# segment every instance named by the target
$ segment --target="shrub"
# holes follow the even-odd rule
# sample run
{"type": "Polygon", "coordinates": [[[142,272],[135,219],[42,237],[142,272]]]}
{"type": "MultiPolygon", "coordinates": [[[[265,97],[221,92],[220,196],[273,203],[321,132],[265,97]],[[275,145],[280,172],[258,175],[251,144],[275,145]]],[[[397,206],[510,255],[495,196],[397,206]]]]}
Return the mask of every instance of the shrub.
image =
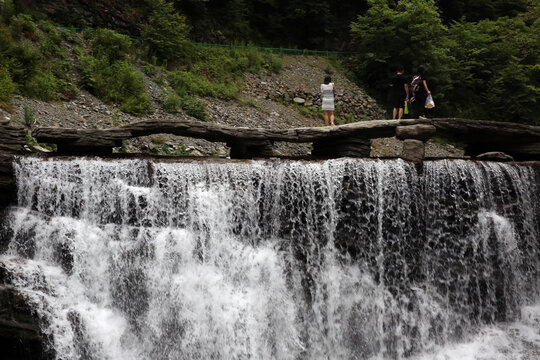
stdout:
{"type": "Polygon", "coordinates": [[[13,0],[4,0],[2,5],[1,3],[0,6],[0,19],[4,21],[6,23],[15,15],[16,11],[14,5],[13,0]]]}
{"type": "Polygon", "coordinates": [[[28,79],[24,85],[23,92],[27,96],[41,99],[47,101],[53,100],[58,97],[58,93],[62,88],[64,84],[63,81],[55,77],[53,73],[49,71],[41,71],[36,73],[32,78],[28,79]]]}
{"type": "Polygon", "coordinates": [[[282,70],[283,64],[283,62],[281,58],[275,55],[271,54],[264,56],[264,68],[265,68],[273,73],[278,73],[282,70]]]}
{"type": "Polygon", "coordinates": [[[216,97],[224,99],[231,99],[235,97],[238,92],[238,90],[232,81],[225,83],[213,83],[205,77],[188,71],[178,70],[169,74],[170,76],[169,80],[171,85],[180,96],[192,95],[203,96],[216,97]]]}
{"type": "Polygon", "coordinates": [[[77,48],[81,69],[81,85],[106,102],[111,102],[119,104],[120,110],[136,115],[142,115],[150,109],[150,98],[146,91],[142,73],[136,70],[131,62],[129,54],[131,50],[131,41],[126,36],[118,34],[110,30],[98,30],[91,38],[91,44],[94,56],[86,54],[82,48],[77,48]]]}
{"type": "Polygon", "coordinates": [[[107,29],[99,29],[90,35],[90,43],[93,54],[93,56],[99,59],[106,59],[111,64],[117,61],[121,61],[126,60],[129,56],[132,43],[128,36],[117,33],[115,31],[107,29]]]}
{"type": "Polygon", "coordinates": [[[16,90],[16,86],[13,82],[8,71],[5,69],[0,67],[0,101],[9,101],[12,95],[14,94],[16,90]]]}
{"type": "Polygon", "coordinates": [[[25,37],[31,40],[37,40],[36,27],[35,23],[33,21],[31,16],[26,14],[19,14],[11,18],[11,27],[16,34],[24,34],[25,37]]]}
{"type": "Polygon", "coordinates": [[[27,39],[23,41],[18,42],[7,51],[8,63],[7,65],[10,70],[13,80],[19,84],[25,84],[27,80],[33,77],[41,68],[42,57],[41,53],[30,44],[27,39]]]}
{"type": "Polygon", "coordinates": [[[35,123],[35,109],[27,104],[26,102],[23,106],[24,117],[24,121],[27,127],[32,127],[35,123]]]}
{"type": "Polygon", "coordinates": [[[97,94],[106,101],[114,102],[119,104],[122,111],[136,115],[142,115],[150,108],[150,100],[149,96],[146,92],[142,74],[134,69],[133,65],[126,62],[117,62],[111,66],[105,67],[97,70],[97,77],[96,88],[97,94]]]}
{"type": "Polygon", "coordinates": [[[179,108],[180,110],[182,105],[182,100],[176,93],[172,92],[170,93],[169,93],[166,99],[163,104],[163,109],[168,112],[170,113],[174,113],[178,112],[179,108]]]}
{"type": "Polygon", "coordinates": [[[202,100],[192,97],[183,97],[182,100],[182,108],[185,113],[196,118],[205,121],[209,119],[208,115],[206,111],[206,103],[202,100]]]}

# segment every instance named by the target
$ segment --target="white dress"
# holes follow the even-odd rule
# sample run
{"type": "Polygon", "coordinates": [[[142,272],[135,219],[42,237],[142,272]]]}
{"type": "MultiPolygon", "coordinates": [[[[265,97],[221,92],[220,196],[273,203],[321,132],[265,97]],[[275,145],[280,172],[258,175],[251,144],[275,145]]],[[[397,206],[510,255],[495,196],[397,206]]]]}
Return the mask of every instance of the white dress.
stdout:
{"type": "Polygon", "coordinates": [[[334,86],[333,82],[328,84],[321,84],[322,102],[322,110],[325,111],[334,111],[334,86]]]}

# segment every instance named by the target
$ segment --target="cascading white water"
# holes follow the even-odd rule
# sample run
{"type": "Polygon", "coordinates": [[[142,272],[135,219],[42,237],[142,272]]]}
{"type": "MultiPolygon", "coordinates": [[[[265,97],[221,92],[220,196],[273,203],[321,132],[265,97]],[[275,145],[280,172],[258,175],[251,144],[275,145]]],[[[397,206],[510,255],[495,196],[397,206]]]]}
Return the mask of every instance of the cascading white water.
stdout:
{"type": "MultiPolygon", "coordinates": [[[[15,166],[18,188],[18,206],[13,208],[8,221],[12,236],[8,251],[0,259],[14,276],[13,282],[36,309],[57,359],[354,359],[455,358],[461,354],[447,347],[480,335],[503,320],[507,324],[520,319],[520,311],[526,311],[531,330],[540,322],[540,312],[534,305],[540,302],[540,189],[538,176],[530,167],[459,161],[425,162],[423,174],[403,161],[335,160],[315,163],[291,161],[207,162],[163,162],[147,160],[47,160],[29,157],[19,159],[15,166]]],[[[540,325],[536,337],[525,351],[540,351],[540,325]]],[[[502,350],[497,358],[506,359],[502,350]]]]}

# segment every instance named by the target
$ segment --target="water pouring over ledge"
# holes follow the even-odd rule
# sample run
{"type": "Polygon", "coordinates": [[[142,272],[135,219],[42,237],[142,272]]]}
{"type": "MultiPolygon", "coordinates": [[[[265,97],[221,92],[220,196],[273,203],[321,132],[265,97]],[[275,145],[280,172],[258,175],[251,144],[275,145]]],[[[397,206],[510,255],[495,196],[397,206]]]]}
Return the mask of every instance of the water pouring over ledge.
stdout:
{"type": "Polygon", "coordinates": [[[39,313],[43,333],[48,337],[52,355],[59,359],[404,359],[463,358],[463,351],[482,360],[482,345],[502,346],[490,359],[524,359],[540,349],[539,321],[540,285],[540,183],[538,173],[524,166],[458,161],[426,162],[420,175],[412,165],[401,161],[337,160],[316,163],[292,161],[257,161],[224,163],[160,162],[149,160],[45,160],[28,157],[17,161],[18,204],[9,214],[11,242],[0,260],[14,274],[13,283],[39,313]],[[516,329],[526,335],[513,337],[516,329]]]}

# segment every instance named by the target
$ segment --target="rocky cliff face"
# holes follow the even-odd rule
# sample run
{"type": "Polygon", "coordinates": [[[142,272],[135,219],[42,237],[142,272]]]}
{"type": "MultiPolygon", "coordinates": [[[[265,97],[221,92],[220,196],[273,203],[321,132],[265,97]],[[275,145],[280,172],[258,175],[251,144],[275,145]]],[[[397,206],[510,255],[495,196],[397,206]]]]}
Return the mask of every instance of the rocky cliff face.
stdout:
{"type": "Polygon", "coordinates": [[[21,2],[30,9],[44,13],[52,19],[60,24],[68,26],[100,28],[109,28],[135,35],[140,33],[142,20],[144,16],[144,9],[143,2],[139,1],[99,0],[93,1],[69,0],[44,1],[46,0],[22,0],[21,2]]]}

